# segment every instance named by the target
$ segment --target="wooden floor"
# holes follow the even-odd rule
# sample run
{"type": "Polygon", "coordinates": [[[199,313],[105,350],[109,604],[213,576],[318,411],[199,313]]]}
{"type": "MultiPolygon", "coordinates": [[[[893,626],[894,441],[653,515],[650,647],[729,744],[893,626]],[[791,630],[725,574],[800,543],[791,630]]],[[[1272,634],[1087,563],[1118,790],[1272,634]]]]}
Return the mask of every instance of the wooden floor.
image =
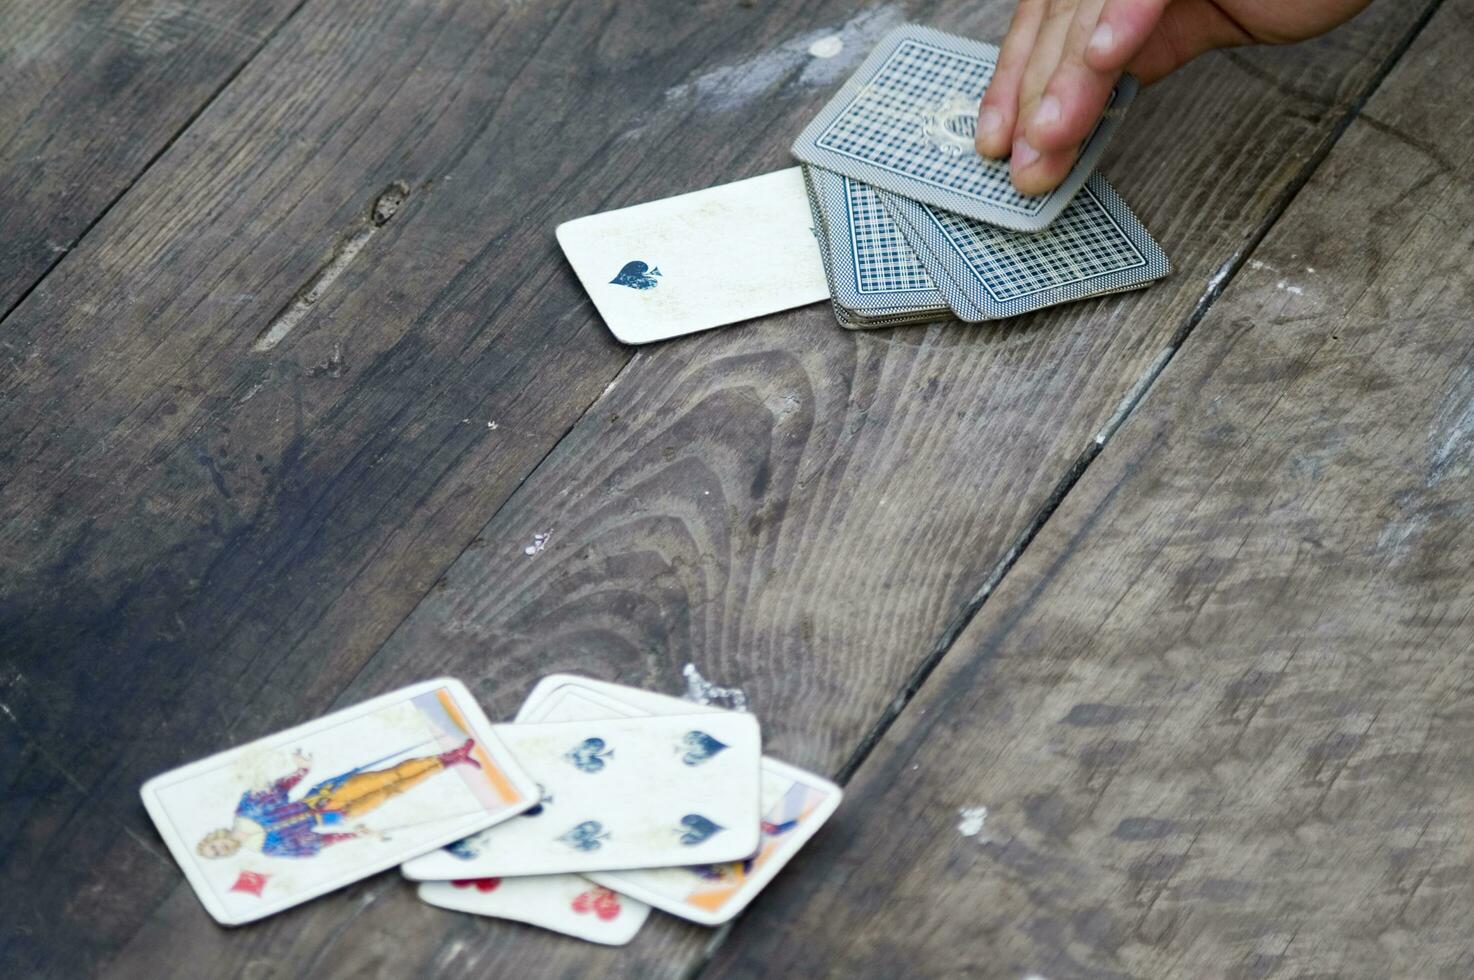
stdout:
{"type": "Polygon", "coordinates": [[[1011,2],[475,0],[0,0],[0,842],[0,973],[8,977],[1143,977],[1474,976],[1474,424],[1474,0],[1378,0],[1354,23],[1312,44],[1211,55],[1138,99],[1102,167],[1174,259],[1176,274],[1149,290],[978,328],[952,323],[865,333],[843,332],[822,305],[638,351],[613,342],[554,245],[557,221],[789,166],[788,143],[886,29],[911,19],[984,39],[1002,36],[1011,2]],[[614,950],[424,907],[392,872],[248,928],[218,929],[199,907],[137,801],[148,775],[393,687],[446,672],[467,680],[494,717],[508,717],[538,676],[566,669],[678,693],[686,666],[746,693],[772,754],[845,781],[850,795],[830,825],[730,930],[712,932],[657,915],[631,946],[614,950]],[[269,350],[261,338],[295,304],[294,329],[269,350]],[[834,33],[844,50],[822,62],[807,47],[834,33]]]}

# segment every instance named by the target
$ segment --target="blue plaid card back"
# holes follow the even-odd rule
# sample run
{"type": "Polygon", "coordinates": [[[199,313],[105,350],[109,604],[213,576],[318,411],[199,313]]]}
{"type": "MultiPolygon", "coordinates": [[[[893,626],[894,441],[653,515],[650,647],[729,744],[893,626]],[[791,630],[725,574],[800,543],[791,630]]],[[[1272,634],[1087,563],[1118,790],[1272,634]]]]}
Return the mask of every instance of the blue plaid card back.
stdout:
{"type": "Polygon", "coordinates": [[[1021,232],[1045,229],[1062,212],[1084,184],[1138,87],[1134,79],[1124,76],[1065,183],[1045,196],[1022,195],[1012,186],[1007,163],[980,157],[972,147],[978,104],[992,76],[998,48],[916,25],[904,25],[886,36],[836,96],[820,112],[793,144],[793,154],[800,160],[964,216],[1021,232]]]}

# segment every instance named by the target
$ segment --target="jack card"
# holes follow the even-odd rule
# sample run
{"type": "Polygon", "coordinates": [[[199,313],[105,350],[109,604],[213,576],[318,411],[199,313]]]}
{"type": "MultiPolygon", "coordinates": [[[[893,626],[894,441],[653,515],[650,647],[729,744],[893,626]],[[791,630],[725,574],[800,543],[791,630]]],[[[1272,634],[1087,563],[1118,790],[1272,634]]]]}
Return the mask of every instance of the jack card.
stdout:
{"type": "Polygon", "coordinates": [[[374,874],[518,814],[536,803],[538,789],[499,740],[475,700],[458,680],[437,679],[408,687],[151,778],[139,790],[145,807],[205,909],[224,926],[257,920],[374,874]]]}

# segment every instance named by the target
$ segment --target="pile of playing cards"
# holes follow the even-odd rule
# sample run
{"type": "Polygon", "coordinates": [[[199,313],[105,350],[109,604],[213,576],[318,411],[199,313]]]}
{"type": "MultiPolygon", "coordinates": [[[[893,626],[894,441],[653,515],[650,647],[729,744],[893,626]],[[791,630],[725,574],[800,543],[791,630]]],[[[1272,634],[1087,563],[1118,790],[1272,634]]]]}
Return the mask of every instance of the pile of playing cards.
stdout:
{"type": "Polygon", "coordinates": [[[992,76],[997,48],[912,24],[891,31],[794,143],[793,154],[801,160],[837,318],[845,327],[862,328],[931,321],[949,313],[966,322],[995,320],[1068,301],[1138,288],[1167,274],[1170,266],[1164,253],[1093,167],[1137,87],[1129,76],[1121,80],[1064,184],[1045,196],[1024,196],[1011,185],[1008,163],[979,156],[973,146],[980,100],[992,76]]]}
{"type": "Polygon", "coordinates": [[[842,791],[823,779],[762,755],[758,721],[752,716],[574,675],[552,675],[535,685],[512,724],[491,725],[463,685],[447,678],[415,685],[153,778],[140,791],[146,808],[208,913],[225,925],[251,922],[400,864],[424,901],[443,908],[524,922],[609,945],[629,942],[654,907],[703,925],[718,925],[739,913],[835,811],[842,791]]]}
{"type": "Polygon", "coordinates": [[[980,157],[973,145],[980,102],[994,71],[996,47],[909,24],[889,33],[792,146],[803,167],[568,222],[557,228],[560,244],[612,332],[630,344],[664,339],[831,298],[840,324],[853,328],[893,326],[954,316],[969,323],[995,320],[1074,300],[1140,288],[1170,272],[1166,255],[1094,167],[1138,86],[1123,76],[1063,185],[1044,196],[1024,196],[1012,186],[1008,163],[980,157]]]}

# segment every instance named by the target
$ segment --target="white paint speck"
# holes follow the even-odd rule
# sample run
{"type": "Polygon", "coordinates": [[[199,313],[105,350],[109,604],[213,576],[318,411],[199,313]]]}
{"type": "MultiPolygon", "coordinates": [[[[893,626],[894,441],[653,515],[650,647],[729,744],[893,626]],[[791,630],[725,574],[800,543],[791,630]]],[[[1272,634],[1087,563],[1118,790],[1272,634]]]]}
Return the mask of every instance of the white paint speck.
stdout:
{"type": "Polygon", "coordinates": [[[959,819],[957,830],[962,836],[970,838],[978,837],[983,831],[988,813],[987,806],[963,808],[958,811],[959,819]]]}
{"type": "Polygon", "coordinates": [[[842,38],[836,35],[832,35],[815,40],[808,48],[809,54],[817,58],[831,58],[839,54],[844,49],[844,43],[842,38]]]}
{"type": "Polygon", "coordinates": [[[683,698],[703,705],[725,707],[738,711],[747,711],[747,696],[743,690],[737,687],[725,687],[714,684],[704,679],[693,663],[687,663],[682,671],[687,687],[683,698]]]}
{"type": "Polygon", "coordinates": [[[545,532],[535,533],[531,544],[527,545],[523,550],[524,554],[529,557],[534,556],[542,552],[545,548],[552,533],[551,529],[545,532]]]}
{"type": "Polygon", "coordinates": [[[495,430],[499,428],[498,422],[493,421],[487,421],[487,428],[490,430],[495,430]]]}
{"type": "Polygon", "coordinates": [[[765,99],[783,86],[822,87],[836,83],[851,71],[862,56],[888,31],[906,20],[904,9],[894,2],[862,11],[841,26],[799,34],[775,48],[738,63],[718,67],[665,91],[667,105],[693,103],[718,111],[738,109],[765,99]]]}

